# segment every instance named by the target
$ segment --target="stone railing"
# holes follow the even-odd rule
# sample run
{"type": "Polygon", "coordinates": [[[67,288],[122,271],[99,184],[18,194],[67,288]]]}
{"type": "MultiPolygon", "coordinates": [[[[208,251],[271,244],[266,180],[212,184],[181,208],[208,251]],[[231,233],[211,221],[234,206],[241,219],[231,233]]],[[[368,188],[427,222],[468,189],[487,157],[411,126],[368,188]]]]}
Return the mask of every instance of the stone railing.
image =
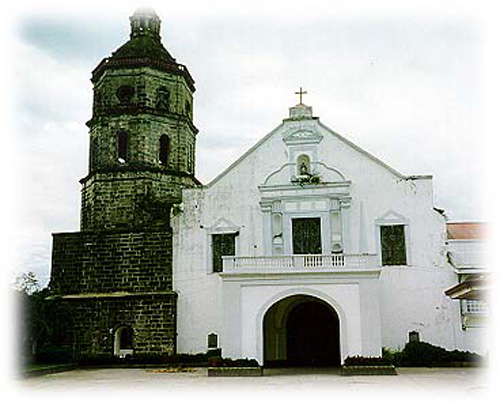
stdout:
{"type": "Polygon", "coordinates": [[[223,257],[223,272],[263,272],[312,271],[352,269],[373,269],[379,266],[377,255],[373,254],[334,254],[332,255],[302,255],[280,256],[262,256],[250,257],[238,256],[234,257],[230,256],[223,257]]]}

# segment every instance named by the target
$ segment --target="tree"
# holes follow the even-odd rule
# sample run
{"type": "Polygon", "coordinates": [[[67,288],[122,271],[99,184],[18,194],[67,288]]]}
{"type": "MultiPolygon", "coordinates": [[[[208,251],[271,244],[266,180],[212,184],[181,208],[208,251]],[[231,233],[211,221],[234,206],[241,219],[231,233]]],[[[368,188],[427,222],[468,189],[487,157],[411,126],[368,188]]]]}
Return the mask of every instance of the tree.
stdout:
{"type": "Polygon", "coordinates": [[[27,295],[31,295],[35,292],[39,290],[40,286],[39,287],[39,282],[34,272],[31,271],[16,277],[13,283],[13,289],[19,292],[23,292],[27,294],[27,295]]]}
{"type": "Polygon", "coordinates": [[[48,287],[40,289],[38,280],[34,272],[27,272],[17,277],[12,285],[14,290],[19,308],[18,331],[18,337],[21,359],[23,365],[34,362],[59,362],[72,360],[72,349],[66,340],[66,336],[72,317],[68,307],[57,300],[50,299],[51,292],[48,287]]]}

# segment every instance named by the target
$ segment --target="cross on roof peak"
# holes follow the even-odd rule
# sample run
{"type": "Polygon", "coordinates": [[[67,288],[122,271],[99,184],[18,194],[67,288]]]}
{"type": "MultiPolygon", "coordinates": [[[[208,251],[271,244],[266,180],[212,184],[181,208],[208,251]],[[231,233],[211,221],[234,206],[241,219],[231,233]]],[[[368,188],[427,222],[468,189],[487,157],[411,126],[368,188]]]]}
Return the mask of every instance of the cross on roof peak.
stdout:
{"type": "Polygon", "coordinates": [[[307,94],[307,91],[303,91],[302,87],[299,88],[301,89],[297,92],[294,93],[298,95],[299,95],[299,104],[302,104],[302,96],[305,94],[307,94]]]}

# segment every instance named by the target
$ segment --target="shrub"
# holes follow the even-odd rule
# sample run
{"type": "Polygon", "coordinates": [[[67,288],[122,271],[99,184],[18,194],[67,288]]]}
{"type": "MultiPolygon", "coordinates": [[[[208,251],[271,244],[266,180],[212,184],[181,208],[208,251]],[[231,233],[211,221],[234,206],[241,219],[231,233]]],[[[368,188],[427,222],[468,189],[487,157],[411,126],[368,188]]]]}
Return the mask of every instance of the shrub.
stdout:
{"type": "Polygon", "coordinates": [[[436,346],[429,343],[417,341],[413,341],[407,343],[402,351],[392,351],[388,349],[382,349],[383,357],[387,359],[390,363],[396,366],[428,367],[445,366],[450,366],[458,362],[477,363],[483,359],[480,355],[466,351],[461,351],[457,350],[449,351],[441,347],[436,346]]]}
{"type": "Polygon", "coordinates": [[[401,366],[402,363],[403,353],[400,351],[391,350],[387,348],[382,348],[382,357],[386,359],[389,363],[397,367],[397,366],[401,366]]]}

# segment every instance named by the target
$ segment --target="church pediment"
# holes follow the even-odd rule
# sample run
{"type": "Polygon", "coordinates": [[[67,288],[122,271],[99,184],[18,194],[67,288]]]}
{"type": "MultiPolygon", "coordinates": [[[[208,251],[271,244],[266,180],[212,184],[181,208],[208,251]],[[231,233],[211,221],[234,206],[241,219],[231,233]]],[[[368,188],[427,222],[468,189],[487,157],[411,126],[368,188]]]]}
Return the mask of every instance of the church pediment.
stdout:
{"type": "Polygon", "coordinates": [[[228,219],[224,218],[219,218],[210,226],[205,228],[210,232],[235,232],[239,231],[240,227],[228,219]]]}
{"type": "Polygon", "coordinates": [[[392,210],[388,210],[386,213],[377,219],[376,218],[376,223],[381,224],[406,224],[408,223],[408,219],[402,215],[392,210]]]}

